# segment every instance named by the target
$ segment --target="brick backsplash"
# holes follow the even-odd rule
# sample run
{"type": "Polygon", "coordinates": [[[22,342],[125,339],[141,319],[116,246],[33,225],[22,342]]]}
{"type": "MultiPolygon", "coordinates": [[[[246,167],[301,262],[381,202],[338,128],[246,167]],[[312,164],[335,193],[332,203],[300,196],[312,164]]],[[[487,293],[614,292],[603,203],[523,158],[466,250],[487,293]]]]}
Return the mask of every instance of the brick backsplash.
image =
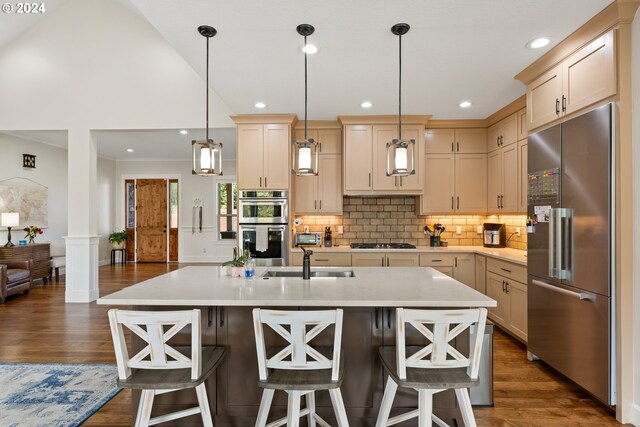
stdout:
{"type": "Polygon", "coordinates": [[[476,232],[477,226],[487,222],[506,223],[507,247],[526,250],[527,246],[526,224],[526,215],[417,215],[417,197],[401,196],[399,197],[379,197],[371,198],[343,197],[343,216],[296,216],[303,219],[303,224],[295,229],[302,232],[305,225],[313,232],[323,232],[325,226],[331,225],[335,244],[345,246],[354,243],[374,242],[379,243],[401,242],[422,246],[429,245],[428,237],[423,233],[423,226],[441,222],[447,230],[440,236],[452,246],[482,246],[482,236],[476,232]],[[514,235],[516,226],[521,228],[521,236],[514,235]],[[344,226],[344,232],[341,236],[337,232],[340,225],[344,226]],[[455,234],[456,226],[461,226],[462,234],[455,234]]]}

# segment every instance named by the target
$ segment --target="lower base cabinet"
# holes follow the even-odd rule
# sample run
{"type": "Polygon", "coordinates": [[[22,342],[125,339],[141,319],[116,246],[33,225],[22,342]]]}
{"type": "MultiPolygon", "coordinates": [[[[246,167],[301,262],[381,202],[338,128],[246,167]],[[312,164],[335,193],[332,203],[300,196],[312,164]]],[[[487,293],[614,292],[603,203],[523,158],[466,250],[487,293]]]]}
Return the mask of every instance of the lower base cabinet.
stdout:
{"type": "Polygon", "coordinates": [[[487,295],[497,301],[497,307],[489,308],[489,318],[501,327],[526,343],[528,338],[527,331],[527,286],[524,284],[509,278],[499,275],[492,271],[488,271],[486,277],[486,283],[487,295]]]}

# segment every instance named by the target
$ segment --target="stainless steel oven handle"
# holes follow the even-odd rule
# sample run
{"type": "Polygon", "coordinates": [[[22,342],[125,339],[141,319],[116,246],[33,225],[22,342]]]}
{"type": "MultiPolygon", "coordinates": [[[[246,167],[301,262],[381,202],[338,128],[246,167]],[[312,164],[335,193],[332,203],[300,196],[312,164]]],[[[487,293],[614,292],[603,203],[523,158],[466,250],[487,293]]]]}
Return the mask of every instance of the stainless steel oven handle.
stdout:
{"type": "Polygon", "coordinates": [[[536,285],[555,292],[561,293],[565,295],[577,298],[581,300],[588,300],[593,302],[595,299],[595,297],[589,294],[585,293],[581,293],[572,291],[552,285],[533,279],[532,284],[536,285]]]}

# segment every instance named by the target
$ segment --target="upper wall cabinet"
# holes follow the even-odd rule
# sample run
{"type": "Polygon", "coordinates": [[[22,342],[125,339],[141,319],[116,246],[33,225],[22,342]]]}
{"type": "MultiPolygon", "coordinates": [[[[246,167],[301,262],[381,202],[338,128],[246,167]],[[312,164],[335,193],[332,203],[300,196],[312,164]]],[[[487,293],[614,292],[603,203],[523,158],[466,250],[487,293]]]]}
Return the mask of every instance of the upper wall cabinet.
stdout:
{"type": "Polygon", "coordinates": [[[255,116],[233,116],[232,118],[237,124],[237,174],[238,188],[252,190],[258,189],[279,190],[285,190],[290,188],[291,165],[291,127],[296,115],[255,116]],[[258,123],[261,121],[271,121],[271,123],[258,123]]]}
{"type": "Polygon", "coordinates": [[[527,118],[529,130],[536,129],[564,116],[580,110],[616,94],[616,79],[615,38],[612,30],[596,39],[529,83],[527,87],[527,118]]]}
{"type": "Polygon", "coordinates": [[[517,140],[519,141],[528,137],[528,129],[527,120],[526,107],[517,112],[517,140]]]}
{"type": "MultiPolygon", "coordinates": [[[[319,154],[342,154],[342,133],[340,128],[328,128],[324,129],[307,129],[307,138],[311,138],[318,143],[318,150],[319,154]]],[[[295,134],[296,140],[300,140],[304,139],[304,128],[296,127],[295,134]]]]}
{"type": "Polygon", "coordinates": [[[498,122],[488,128],[488,132],[486,152],[490,152],[503,146],[507,146],[518,141],[518,114],[515,113],[498,122]]]}
{"type": "Polygon", "coordinates": [[[463,153],[476,154],[482,154],[486,153],[487,141],[487,129],[481,128],[463,128],[461,129],[427,129],[424,134],[425,144],[425,152],[429,154],[463,153]]]}
{"type": "Polygon", "coordinates": [[[402,139],[412,139],[416,140],[415,155],[415,175],[404,177],[387,176],[387,143],[397,137],[397,124],[393,123],[392,119],[386,123],[380,118],[350,116],[341,118],[344,124],[344,145],[343,150],[344,156],[344,194],[349,195],[401,194],[422,194],[422,188],[424,153],[424,123],[429,117],[415,116],[425,120],[421,125],[414,122],[402,123],[402,139]],[[369,121],[377,124],[356,124],[359,119],[365,122],[369,121]]]}

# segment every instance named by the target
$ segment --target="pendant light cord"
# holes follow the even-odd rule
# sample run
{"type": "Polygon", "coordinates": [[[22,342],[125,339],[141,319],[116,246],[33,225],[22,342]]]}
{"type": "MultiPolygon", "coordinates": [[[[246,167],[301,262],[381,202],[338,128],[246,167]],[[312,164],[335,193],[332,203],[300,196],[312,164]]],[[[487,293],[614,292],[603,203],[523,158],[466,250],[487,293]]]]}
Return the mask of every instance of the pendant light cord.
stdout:
{"type": "Polygon", "coordinates": [[[211,37],[206,37],[206,51],[207,49],[206,56],[206,136],[207,144],[209,141],[209,38],[211,37]]]}
{"type": "Polygon", "coordinates": [[[307,92],[307,87],[308,83],[307,78],[307,54],[308,56],[307,49],[307,37],[305,34],[304,39],[304,71],[305,77],[304,75],[305,95],[305,108],[304,112],[305,116],[304,133],[304,137],[305,141],[308,141],[307,136],[307,97],[308,99],[307,92]]]}
{"type": "Polygon", "coordinates": [[[399,35],[399,82],[398,109],[399,113],[398,132],[398,141],[402,141],[402,136],[401,132],[402,128],[401,104],[402,92],[402,35],[399,35]]]}

